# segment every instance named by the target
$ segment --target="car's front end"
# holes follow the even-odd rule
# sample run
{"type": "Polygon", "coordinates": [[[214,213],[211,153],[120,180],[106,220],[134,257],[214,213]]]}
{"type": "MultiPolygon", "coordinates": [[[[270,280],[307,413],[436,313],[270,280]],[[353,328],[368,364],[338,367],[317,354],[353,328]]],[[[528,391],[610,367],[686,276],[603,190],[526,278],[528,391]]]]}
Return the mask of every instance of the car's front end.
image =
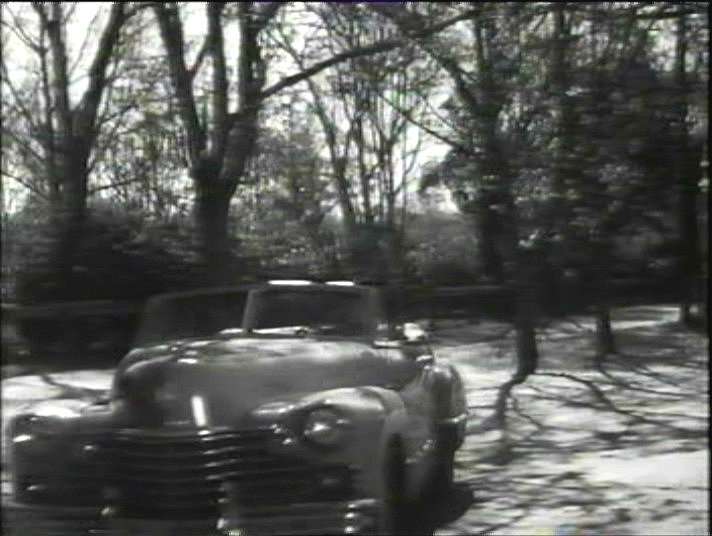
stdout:
{"type": "MultiPolygon", "coordinates": [[[[210,293],[212,312],[220,303],[223,314],[203,317],[189,326],[190,339],[165,339],[183,331],[159,322],[150,336],[124,358],[117,369],[109,401],[102,404],[49,401],[16,416],[7,427],[15,496],[7,525],[11,532],[24,519],[29,522],[13,534],[169,535],[375,534],[391,530],[402,498],[417,498],[429,469],[450,460],[464,433],[464,401],[458,375],[432,361],[418,362],[417,346],[406,352],[401,344],[380,347],[373,342],[380,319],[372,289],[321,286],[250,290],[243,326],[234,328],[236,313],[230,299],[223,303],[210,293]]],[[[189,310],[180,294],[180,312],[189,310]]]]}
{"type": "MultiPolygon", "coordinates": [[[[210,376],[201,371],[176,394],[154,389],[153,403],[145,398],[145,385],[137,383],[115,392],[110,404],[80,407],[78,402],[48,403],[30,413],[18,415],[10,424],[8,432],[14,488],[13,520],[8,524],[19,534],[41,534],[51,526],[83,533],[90,528],[96,534],[118,535],[139,534],[367,534],[380,531],[383,504],[381,438],[389,425],[389,412],[377,388],[351,386],[305,394],[288,393],[242,412],[244,397],[234,396],[233,413],[210,410],[229,404],[220,395],[241,387],[222,374],[222,382],[213,378],[213,390],[205,396],[198,396],[210,376]],[[22,528],[17,525],[23,518],[31,521],[22,528]],[[162,410],[168,397],[172,410],[162,410]]],[[[149,367],[143,367],[143,378],[150,378],[149,367]]],[[[264,381],[275,381],[275,374],[267,374],[264,381]]]]}
{"type": "Polygon", "coordinates": [[[314,534],[365,533],[368,528],[367,518],[377,519],[377,501],[361,498],[358,490],[359,466],[342,462],[329,462],[294,451],[291,435],[276,428],[254,428],[241,430],[219,429],[180,432],[123,430],[116,433],[110,442],[112,465],[115,472],[105,492],[110,499],[103,512],[103,525],[131,532],[144,526],[142,520],[161,520],[210,527],[212,531],[229,534],[314,534]]]}

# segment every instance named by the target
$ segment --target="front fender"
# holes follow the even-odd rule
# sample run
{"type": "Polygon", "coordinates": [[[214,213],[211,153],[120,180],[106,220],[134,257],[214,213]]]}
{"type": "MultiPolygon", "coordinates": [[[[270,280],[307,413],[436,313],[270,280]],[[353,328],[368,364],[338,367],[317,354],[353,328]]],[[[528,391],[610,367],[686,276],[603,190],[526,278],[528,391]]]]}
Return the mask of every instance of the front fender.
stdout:
{"type": "Polygon", "coordinates": [[[384,455],[388,441],[405,432],[408,421],[405,406],[397,392],[376,386],[333,389],[305,395],[297,400],[265,404],[253,412],[253,417],[264,426],[268,424],[288,427],[299,439],[293,447],[295,455],[316,459],[324,463],[344,464],[356,469],[356,491],[364,497],[378,497],[382,495],[384,455]],[[325,407],[332,408],[346,417],[348,424],[341,442],[330,446],[310,445],[301,435],[301,424],[308,412],[325,407]]]}
{"type": "Polygon", "coordinates": [[[430,384],[435,402],[438,443],[441,450],[446,451],[454,451],[463,444],[468,411],[463,382],[456,368],[448,362],[438,359],[432,367],[430,374],[430,384]]]}
{"type": "Polygon", "coordinates": [[[429,386],[432,391],[435,400],[436,418],[443,419],[455,417],[467,411],[467,406],[464,394],[464,389],[462,381],[457,369],[449,362],[438,358],[431,367],[428,375],[429,381],[429,386]]]}
{"type": "Polygon", "coordinates": [[[24,409],[8,423],[6,439],[10,462],[14,497],[20,503],[81,506],[89,506],[100,504],[103,479],[106,469],[100,462],[101,440],[111,419],[111,412],[107,406],[74,400],[46,401],[24,409]]]}

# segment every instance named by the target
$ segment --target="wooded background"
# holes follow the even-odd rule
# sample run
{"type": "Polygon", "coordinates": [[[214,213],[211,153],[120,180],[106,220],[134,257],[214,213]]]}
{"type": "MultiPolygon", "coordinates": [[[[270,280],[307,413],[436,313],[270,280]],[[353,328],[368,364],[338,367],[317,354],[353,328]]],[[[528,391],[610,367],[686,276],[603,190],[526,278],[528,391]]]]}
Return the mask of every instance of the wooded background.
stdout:
{"type": "Polygon", "coordinates": [[[353,3],[306,2],[113,3],[17,2],[2,4],[2,301],[30,304],[93,300],[139,302],[158,292],[279,277],[343,278],[424,286],[495,284],[511,294],[521,363],[516,379],[536,367],[535,321],[553,303],[593,308],[598,319],[601,356],[614,349],[608,310],[623,294],[679,301],[682,322],[692,322],[691,305],[706,301],[708,158],[708,10],[703,2],[353,3]]]}

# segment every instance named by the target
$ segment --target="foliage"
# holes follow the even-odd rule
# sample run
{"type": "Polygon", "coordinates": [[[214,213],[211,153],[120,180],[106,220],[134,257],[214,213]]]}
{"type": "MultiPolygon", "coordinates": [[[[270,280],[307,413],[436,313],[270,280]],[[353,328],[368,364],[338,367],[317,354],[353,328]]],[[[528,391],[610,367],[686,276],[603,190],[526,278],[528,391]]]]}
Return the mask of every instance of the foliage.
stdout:
{"type": "Polygon", "coordinates": [[[407,235],[408,249],[407,260],[415,279],[431,285],[467,285],[481,280],[482,274],[481,265],[477,251],[477,242],[471,231],[472,224],[455,215],[430,213],[428,217],[418,216],[411,216],[408,227],[407,235]]]}
{"type": "MultiPolygon", "coordinates": [[[[543,264],[531,276],[554,281],[573,275],[602,288],[622,274],[662,273],[692,279],[706,273],[696,234],[706,208],[699,203],[706,135],[708,67],[706,16],[699,3],[581,3],[454,3],[358,4],[297,3],[128,5],[111,7],[121,24],[106,64],[100,101],[71,98],[69,109],[80,112],[91,101],[97,128],[82,130],[88,176],[77,181],[78,195],[86,184],[86,202],[117,207],[127,215],[92,215],[71,275],[43,291],[41,277],[24,277],[23,292],[38,299],[146,295],[152,289],[172,288],[210,269],[229,281],[275,272],[370,277],[408,277],[445,282],[518,279],[532,258],[543,264]],[[417,173],[426,157],[417,138],[422,134],[447,145],[449,153],[421,175],[423,189],[438,182],[450,190],[462,220],[426,213],[411,201],[417,173]],[[205,255],[211,241],[235,262],[197,265],[195,247],[205,255]],[[193,275],[170,275],[180,266],[193,275]],[[191,20],[206,26],[193,32],[191,20]]],[[[32,49],[34,59],[19,71],[9,54],[3,61],[3,175],[28,194],[24,213],[5,215],[3,270],[12,278],[20,265],[48,271],[57,229],[34,219],[51,212],[51,194],[71,195],[57,184],[74,182],[50,173],[54,146],[46,132],[60,127],[60,84],[52,60],[62,47],[49,44],[51,28],[40,19],[63,11],[69,23],[82,7],[19,6],[6,11],[2,44],[32,49]]],[[[86,66],[76,52],[96,50],[100,17],[84,48],[74,49],[73,35],[67,35],[69,62],[80,75],[86,66]]],[[[66,127],[59,140],[70,144],[66,127]]]]}
{"type": "Polygon", "coordinates": [[[87,225],[87,232],[77,246],[69,276],[58,273],[51,264],[51,252],[56,240],[56,230],[44,223],[37,223],[19,228],[13,239],[22,270],[18,278],[16,298],[19,303],[28,304],[89,300],[112,300],[141,301],[156,293],[199,286],[201,273],[196,262],[191,259],[189,237],[182,233],[180,224],[150,228],[143,223],[139,215],[116,211],[109,208],[95,207],[90,213],[87,225]]]}

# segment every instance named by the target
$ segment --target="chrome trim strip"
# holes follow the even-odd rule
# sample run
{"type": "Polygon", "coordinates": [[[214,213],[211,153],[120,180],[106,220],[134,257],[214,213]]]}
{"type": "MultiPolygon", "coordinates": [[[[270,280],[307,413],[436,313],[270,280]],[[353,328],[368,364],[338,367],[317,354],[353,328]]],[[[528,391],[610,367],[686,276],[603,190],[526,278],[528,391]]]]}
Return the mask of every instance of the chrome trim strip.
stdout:
{"type": "Polygon", "coordinates": [[[466,422],[468,416],[468,412],[464,412],[454,417],[451,417],[443,419],[439,419],[437,422],[438,425],[443,426],[443,425],[448,426],[456,426],[466,422]]]}
{"type": "Polygon", "coordinates": [[[29,514],[38,518],[46,516],[65,518],[99,518],[103,506],[81,506],[59,505],[36,503],[28,503],[20,502],[12,498],[3,499],[3,518],[8,517],[14,514],[29,514]]]}

